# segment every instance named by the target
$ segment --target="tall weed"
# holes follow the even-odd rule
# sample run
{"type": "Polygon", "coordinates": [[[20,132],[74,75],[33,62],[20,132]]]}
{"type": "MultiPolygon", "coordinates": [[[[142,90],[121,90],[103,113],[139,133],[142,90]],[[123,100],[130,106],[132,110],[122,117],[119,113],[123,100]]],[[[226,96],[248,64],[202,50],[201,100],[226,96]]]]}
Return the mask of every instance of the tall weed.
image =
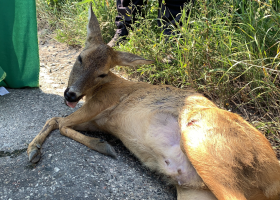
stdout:
{"type": "Polygon", "coordinates": [[[137,70],[126,68],[129,73],[133,73],[138,72],[141,77],[148,81],[156,84],[158,83],[171,84],[177,87],[187,87],[190,85],[196,88],[214,100],[219,99],[221,107],[230,108],[231,104],[242,106],[246,106],[255,110],[260,116],[279,116],[280,112],[280,81],[279,77],[280,53],[280,36],[279,29],[280,21],[279,8],[278,4],[272,4],[270,0],[266,2],[246,1],[207,1],[197,0],[194,7],[186,6],[183,12],[182,22],[182,26],[178,28],[173,27],[174,33],[167,42],[165,37],[153,23],[156,19],[152,18],[139,19],[141,26],[133,25],[133,31],[130,31],[129,40],[125,45],[121,45],[116,49],[124,51],[137,52],[141,51],[143,56],[155,60],[155,65],[149,66],[139,66],[137,70]],[[172,63],[165,63],[164,61],[167,56],[174,58],[172,63]],[[186,10],[190,10],[190,15],[186,16],[186,10]]]}
{"type": "MultiPolygon", "coordinates": [[[[40,19],[42,18],[49,23],[50,27],[55,33],[54,38],[59,41],[74,46],[83,46],[85,41],[86,33],[86,28],[88,20],[88,4],[80,2],[83,0],[60,0],[58,4],[51,4],[49,0],[37,0],[37,11],[40,19]]],[[[93,0],[93,9],[100,23],[101,28],[103,36],[105,42],[109,41],[114,33],[114,20],[116,15],[115,2],[112,0],[93,0]]]]}

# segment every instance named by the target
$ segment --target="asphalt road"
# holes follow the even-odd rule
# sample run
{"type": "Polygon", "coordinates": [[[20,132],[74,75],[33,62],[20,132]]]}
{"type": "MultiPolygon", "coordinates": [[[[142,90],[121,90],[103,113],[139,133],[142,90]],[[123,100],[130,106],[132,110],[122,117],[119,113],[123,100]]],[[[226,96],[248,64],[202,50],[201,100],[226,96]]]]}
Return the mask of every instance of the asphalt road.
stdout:
{"type": "Polygon", "coordinates": [[[123,146],[121,142],[111,136],[100,133],[84,133],[86,134],[102,138],[110,142],[114,147],[117,153],[117,159],[113,159],[89,149],[85,146],[61,135],[58,130],[52,132],[43,145],[42,150],[42,159],[36,164],[29,163],[26,151],[28,144],[39,132],[45,123],[47,119],[56,116],[67,116],[75,110],[63,105],[63,97],[55,94],[48,94],[39,89],[8,89],[10,94],[4,96],[0,96],[0,199],[11,200],[22,199],[64,199],[68,200],[75,199],[157,199],[161,200],[166,199],[171,200],[176,198],[176,192],[174,187],[166,184],[160,175],[157,175],[141,165],[141,163],[123,146]]]}

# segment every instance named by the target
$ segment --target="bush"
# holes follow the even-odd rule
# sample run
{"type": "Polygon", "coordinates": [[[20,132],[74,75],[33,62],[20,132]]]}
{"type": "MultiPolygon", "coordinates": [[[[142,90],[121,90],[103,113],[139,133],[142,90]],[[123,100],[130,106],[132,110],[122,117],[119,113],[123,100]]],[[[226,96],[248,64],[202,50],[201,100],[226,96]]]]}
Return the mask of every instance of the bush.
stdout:
{"type": "MultiPolygon", "coordinates": [[[[182,17],[182,27],[178,28],[173,27],[174,31],[174,35],[166,43],[164,37],[154,23],[155,18],[150,18],[140,19],[141,26],[135,24],[129,36],[129,42],[116,48],[120,50],[139,54],[139,49],[143,56],[151,59],[155,59],[156,63],[152,66],[138,66],[137,73],[146,80],[155,84],[161,83],[168,84],[183,88],[190,85],[214,100],[219,99],[221,107],[229,108],[231,104],[253,108],[261,115],[279,116],[280,112],[280,90],[279,67],[280,63],[279,48],[280,22],[279,5],[270,1],[265,2],[245,1],[233,1],[229,2],[221,1],[201,1],[197,0],[195,6],[191,8],[186,5],[183,15],[187,9],[191,9],[190,17],[182,17]],[[163,62],[167,55],[174,59],[171,64],[163,62]]],[[[124,68],[130,73],[135,73],[136,69],[124,68]]]]}

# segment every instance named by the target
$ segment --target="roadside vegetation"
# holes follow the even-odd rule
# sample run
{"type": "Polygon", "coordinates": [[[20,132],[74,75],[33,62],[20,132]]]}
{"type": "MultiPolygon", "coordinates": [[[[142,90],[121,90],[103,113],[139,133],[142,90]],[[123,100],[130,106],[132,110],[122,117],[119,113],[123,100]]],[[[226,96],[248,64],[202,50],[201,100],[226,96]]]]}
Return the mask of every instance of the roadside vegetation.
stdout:
{"type": "MultiPolygon", "coordinates": [[[[280,0],[233,0],[225,1],[213,0],[209,1],[197,0],[194,6],[186,5],[183,11],[182,26],[172,27],[174,34],[168,39],[162,34],[162,30],[157,25],[157,16],[158,0],[149,0],[147,5],[143,9],[146,14],[145,18],[139,17],[132,27],[126,42],[119,45],[114,49],[134,53],[155,61],[155,65],[146,65],[135,68],[125,68],[119,65],[118,70],[124,70],[131,75],[153,84],[169,84],[181,88],[191,87],[204,94],[223,108],[239,113],[264,133],[270,140],[280,156],[280,0]],[[166,62],[167,57],[173,58],[170,63],[166,62]]],[[[38,24],[52,30],[54,39],[72,46],[83,46],[86,35],[86,29],[88,10],[88,0],[82,2],[77,0],[37,0],[38,24]]],[[[115,0],[92,0],[94,11],[100,23],[105,42],[109,42],[114,35],[116,10],[115,0]]]]}

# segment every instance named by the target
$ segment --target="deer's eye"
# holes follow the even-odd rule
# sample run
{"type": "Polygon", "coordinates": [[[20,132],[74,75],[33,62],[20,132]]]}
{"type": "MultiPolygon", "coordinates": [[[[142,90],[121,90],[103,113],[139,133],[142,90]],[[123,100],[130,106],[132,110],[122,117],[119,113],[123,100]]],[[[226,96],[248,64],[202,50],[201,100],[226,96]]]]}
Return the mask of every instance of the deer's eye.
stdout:
{"type": "Polygon", "coordinates": [[[82,59],[80,55],[78,56],[78,60],[81,64],[82,63],[82,59]]]}
{"type": "Polygon", "coordinates": [[[107,76],[109,74],[102,74],[97,77],[103,78],[107,76]]]}

